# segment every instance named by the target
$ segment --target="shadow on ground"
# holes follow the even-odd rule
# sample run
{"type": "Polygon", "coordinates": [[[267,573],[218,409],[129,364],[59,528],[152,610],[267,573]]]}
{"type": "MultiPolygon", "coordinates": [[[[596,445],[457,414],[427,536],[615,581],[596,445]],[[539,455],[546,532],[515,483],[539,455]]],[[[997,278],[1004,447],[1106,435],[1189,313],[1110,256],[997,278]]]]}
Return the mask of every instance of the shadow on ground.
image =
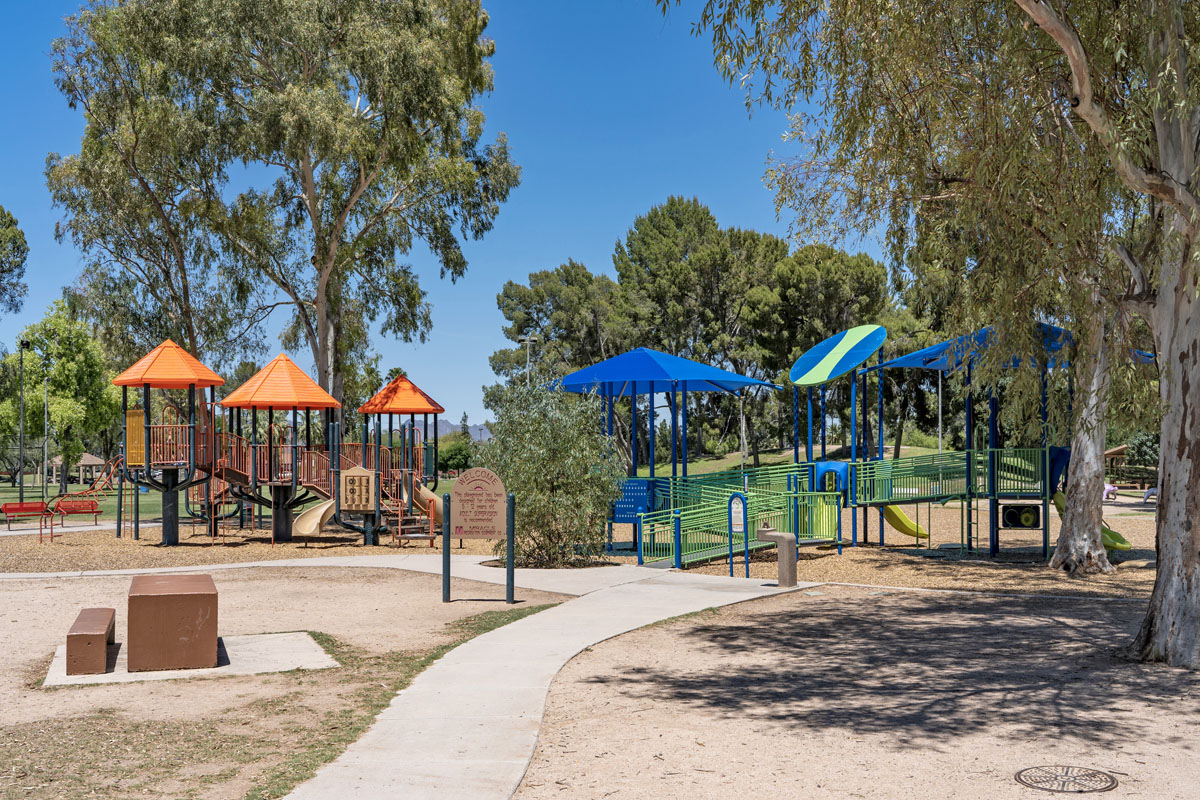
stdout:
{"type": "Polygon", "coordinates": [[[812,597],[796,594],[779,598],[758,614],[755,603],[720,613],[719,622],[682,620],[673,627],[681,642],[679,670],[632,666],[628,671],[589,679],[633,698],[680,703],[710,713],[783,726],[791,733],[835,728],[854,734],[888,734],[899,748],[953,750],[956,737],[986,730],[1014,740],[1072,737],[1100,748],[1134,741],[1190,748],[1176,736],[1154,734],[1148,721],[1158,713],[1197,718],[1200,677],[1194,673],[1124,660],[1116,650],[1131,639],[1144,607],[1136,602],[1013,598],[871,592],[847,593],[829,587],[830,597],[812,597]]]}

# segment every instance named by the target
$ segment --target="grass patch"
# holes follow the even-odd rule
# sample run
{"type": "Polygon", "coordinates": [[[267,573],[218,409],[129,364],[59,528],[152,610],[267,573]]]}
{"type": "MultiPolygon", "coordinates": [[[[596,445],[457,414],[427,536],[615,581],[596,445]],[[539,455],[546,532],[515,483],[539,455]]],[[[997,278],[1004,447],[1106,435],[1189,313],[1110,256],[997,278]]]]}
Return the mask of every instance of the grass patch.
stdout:
{"type": "Polygon", "coordinates": [[[245,796],[246,800],[265,800],[284,796],[295,786],[313,776],[320,767],[336,758],[351,743],[360,737],[397,692],[408,686],[417,675],[452,649],[473,638],[550,607],[553,603],[515,609],[485,612],[454,621],[448,626],[457,635],[453,641],[421,653],[391,653],[380,656],[369,656],[327,634],[310,632],[314,639],[351,674],[364,673],[377,676],[377,680],[361,686],[355,694],[357,705],[329,713],[324,718],[319,730],[310,731],[313,741],[309,747],[285,757],[283,761],[267,772],[245,796]]]}
{"type": "Polygon", "coordinates": [[[309,633],[340,665],[329,670],[288,672],[250,678],[227,678],[232,693],[241,685],[268,683],[273,694],[195,720],[132,720],[122,708],[100,708],[86,714],[15,725],[0,725],[0,798],[129,798],[150,796],[195,799],[242,797],[253,800],[282,797],[357,740],[394,696],[428,666],[461,643],[552,606],[547,604],[484,612],[447,624],[451,641],[429,649],[373,654],[323,632],[309,633]]]}

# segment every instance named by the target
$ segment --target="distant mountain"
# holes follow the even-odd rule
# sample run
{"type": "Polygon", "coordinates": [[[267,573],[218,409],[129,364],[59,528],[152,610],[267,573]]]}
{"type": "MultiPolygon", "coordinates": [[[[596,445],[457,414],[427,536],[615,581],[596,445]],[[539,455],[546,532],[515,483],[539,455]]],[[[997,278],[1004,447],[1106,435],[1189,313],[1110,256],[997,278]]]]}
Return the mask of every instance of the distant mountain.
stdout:
{"type": "MultiPolygon", "coordinates": [[[[471,437],[475,441],[489,441],[492,437],[491,432],[487,426],[488,422],[481,424],[468,425],[468,431],[471,437]]],[[[456,433],[461,430],[461,424],[450,420],[444,417],[439,417],[437,435],[441,437],[452,433],[456,433]]]]}

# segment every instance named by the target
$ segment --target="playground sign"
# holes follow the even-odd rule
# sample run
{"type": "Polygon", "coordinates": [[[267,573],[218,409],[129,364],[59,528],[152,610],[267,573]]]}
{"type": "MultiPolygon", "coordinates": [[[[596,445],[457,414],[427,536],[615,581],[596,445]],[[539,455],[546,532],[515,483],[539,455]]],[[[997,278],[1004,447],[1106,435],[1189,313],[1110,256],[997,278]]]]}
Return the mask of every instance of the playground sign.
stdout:
{"type": "Polygon", "coordinates": [[[741,494],[735,493],[730,497],[730,520],[731,532],[737,534],[745,533],[745,500],[741,494]]]}
{"type": "Polygon", "coordinates": [[[451,529],[453,538],[464,539],[494,539],[505,538],[507,526],[506,513],[506,490],[499,476],[486,468],[470,468],[460,475],[451,493],[451,529]]]}
{"type": "Polygon", "coordinates": [[[358,466],[342,471],[339,489],[341,500],[340,506],[343,511],[358,513],[367,513],[375,511],[374,496],[375,498],[374,471],[358,466]]]}

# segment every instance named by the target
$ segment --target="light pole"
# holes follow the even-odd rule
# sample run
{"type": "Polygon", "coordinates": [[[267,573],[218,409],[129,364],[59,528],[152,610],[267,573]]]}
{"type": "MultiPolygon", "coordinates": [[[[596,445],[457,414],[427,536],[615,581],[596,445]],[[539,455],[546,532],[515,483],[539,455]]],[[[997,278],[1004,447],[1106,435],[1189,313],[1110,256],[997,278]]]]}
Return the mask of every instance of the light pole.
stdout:
{"type": "Polygon", "coordinates": [[[19,342],[20,383],[19,420],[19,459],[18,468],[19,502],[24,502],[24,415],[25,411],[24,398],[24,352],[31,348],[31,342],[22,338],[19,342]]]}
{"type": "Polygon", "coordinates": [[[42,487],[43,502],[47,499],[48,487],[47,488],[48,448],[49,427],[48,420],[48,365],[45,361],[43,365],[44,407],[43,438],[43,455],[40,480],[42,487]]]}
{"type": "Polygon", "coordinates": [[[527,388],[530,384],[531,379],[530,374],[530,356],[531,344],[539,338],[535,335],[527,335],[518,340],[520,345],[521,344],[525,345],[526,351],[526,378],[527,388]]]}

